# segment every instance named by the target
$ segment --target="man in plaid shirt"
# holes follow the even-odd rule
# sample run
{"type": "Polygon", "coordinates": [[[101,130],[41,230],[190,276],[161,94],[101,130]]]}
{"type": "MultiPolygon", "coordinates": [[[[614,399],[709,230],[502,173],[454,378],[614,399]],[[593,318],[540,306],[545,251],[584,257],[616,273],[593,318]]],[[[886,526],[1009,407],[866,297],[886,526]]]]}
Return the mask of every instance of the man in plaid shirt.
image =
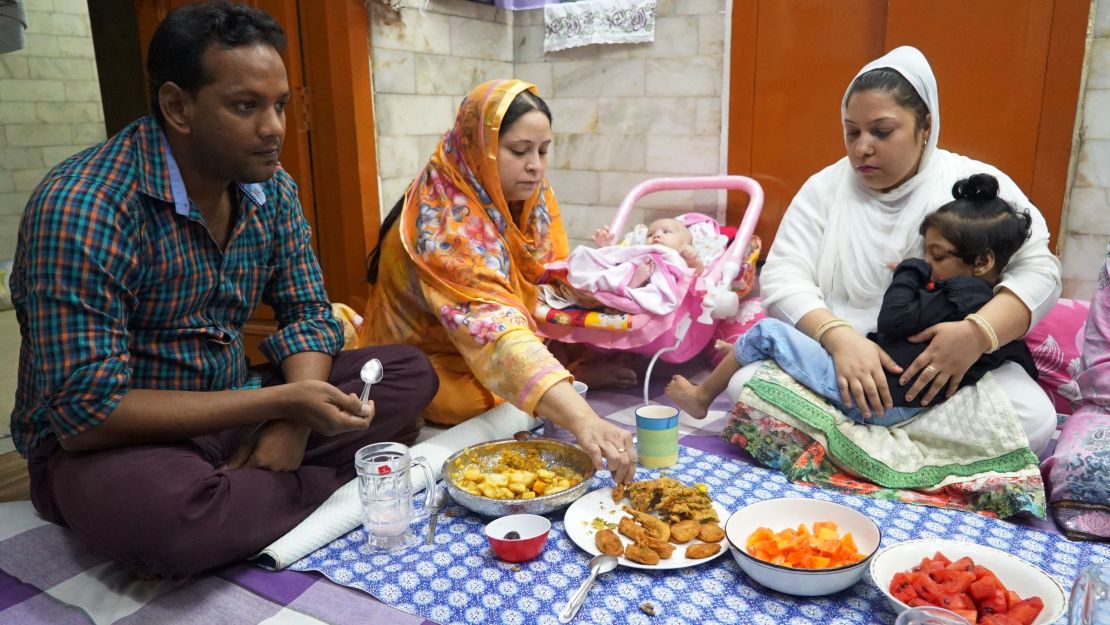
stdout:
{"type": "Polygon", "coordinates": [[[279,52],[285,45],[283,30],[264,11],[221,3],[188,6],[170,14],[154,33],[147,56],[154,115],[135,122],[108,141],[77,154],[50,171],[30,200],[20,227],[12,284],[22,338],[18,388],[11,426],[18,450],[28,458],[33,503],[45,518],[67,526],[92,545],[144,575],[179,578],[250,556],[288,531],[354,475],[353,455],[361,446],[384,439],[412,444],[421,424],[420,416],[439,384],[426,357],[415,349],[396,345],[342,352],[342,327],[332,314],[293,181],[278,165],[290,88],[279,52]],[[273,307],[280,327],[261,346],[271,364],[250,369],[244,354],[242,328],[261,301],[273,307]],[[358,400],[360,366],[372,356],[383,361],[385,376],[367,407],[358,400]]]}

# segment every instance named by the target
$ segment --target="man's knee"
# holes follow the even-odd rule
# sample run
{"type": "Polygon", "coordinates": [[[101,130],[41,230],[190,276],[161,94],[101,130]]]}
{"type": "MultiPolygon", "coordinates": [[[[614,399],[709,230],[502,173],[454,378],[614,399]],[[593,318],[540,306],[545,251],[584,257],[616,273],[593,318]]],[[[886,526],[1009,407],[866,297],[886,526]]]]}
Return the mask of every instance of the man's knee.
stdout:
{"type": "Polygon", "coordinates": [[[225,475],[214,473],[211,477],[180,488],[157,479],[145,479],[136,475],[124,489],[118,484],[100,484],[99,487],[78,492],[74,489],[56,490],[59,507],[68,526],[94,548],[140,573],[160,578],[180,579],[251,554],[233,552],[235,543],[219,529],[220,506],[229,489],[225,475]]]}

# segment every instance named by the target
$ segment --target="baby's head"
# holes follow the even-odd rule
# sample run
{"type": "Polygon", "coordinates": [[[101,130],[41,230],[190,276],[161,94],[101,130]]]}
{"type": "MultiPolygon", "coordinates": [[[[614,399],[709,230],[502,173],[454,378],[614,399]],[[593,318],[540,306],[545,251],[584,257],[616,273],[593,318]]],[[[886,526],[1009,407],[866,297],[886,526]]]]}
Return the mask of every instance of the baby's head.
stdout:
{"type": "Polygon", "coordinates": [[[999,185],[997,179],[988,174],[976,174],[955,183],[952,192],[955,199],[924,218],[919,230],[925,241],[925,259],[932,269],[934,280],[963,276],[972,276],[982,278],[993,285],[998,282],[1007,263],[1029,236],[1032,218],[1026,211],[1018,211],[1008,202],[998,197],[999,185]]]}
{"type": "Polygon", "coordinates": [[[692,235],[689,229],[678,220],[671,218],[664,218],[656,220],[650,224],[646,241],[649,244],[659,244],[677,250],[692,243],[692,235]]]}

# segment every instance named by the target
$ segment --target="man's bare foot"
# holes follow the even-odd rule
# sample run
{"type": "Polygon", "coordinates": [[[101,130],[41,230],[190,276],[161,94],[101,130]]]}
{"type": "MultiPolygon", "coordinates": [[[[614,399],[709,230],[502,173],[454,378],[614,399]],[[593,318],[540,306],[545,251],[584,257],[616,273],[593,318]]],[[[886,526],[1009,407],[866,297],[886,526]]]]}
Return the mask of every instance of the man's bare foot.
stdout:
{"type": "Polygon", "coordinates": [[[675,402],[679,409],[689,414],[696,419],[704,419],[707,415],[709,406],[714,398],[706,398],[702,396],[702,390],[699,386],[695,385],[681,375],[675,375],[664,389],[665,395],[675,402]]]}

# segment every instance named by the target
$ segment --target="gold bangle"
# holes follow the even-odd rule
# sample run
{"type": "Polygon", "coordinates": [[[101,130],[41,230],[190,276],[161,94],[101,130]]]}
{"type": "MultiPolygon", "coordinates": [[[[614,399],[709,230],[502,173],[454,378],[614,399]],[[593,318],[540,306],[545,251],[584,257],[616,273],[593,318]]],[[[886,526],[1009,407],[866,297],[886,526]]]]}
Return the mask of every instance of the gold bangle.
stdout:
{"type": "Polygon", "coordinates": [[[824,331],[833,324],[837,322],[843,320],[838,317],[832,317],[818,326],[813,334],[814,339],[824,331]]]}
{"type": "Polygon", "coordinates": [[[988,341],[990,345],[988,349],[985,353],[992,353],[998,350],[1000,346],[998,338],[993,328],[987,320],[980,315],[972,313],[964,318],[971,321],[978,327],[980,331],[988,341]]]}
{"type": "Polygon", "coordinates": [[[825,334],[829,331],[837,327],[850,326],[850,322],[840,318],[834,318],[820,325],[814,334],[813,339],[819,343],[825,334]]]}

